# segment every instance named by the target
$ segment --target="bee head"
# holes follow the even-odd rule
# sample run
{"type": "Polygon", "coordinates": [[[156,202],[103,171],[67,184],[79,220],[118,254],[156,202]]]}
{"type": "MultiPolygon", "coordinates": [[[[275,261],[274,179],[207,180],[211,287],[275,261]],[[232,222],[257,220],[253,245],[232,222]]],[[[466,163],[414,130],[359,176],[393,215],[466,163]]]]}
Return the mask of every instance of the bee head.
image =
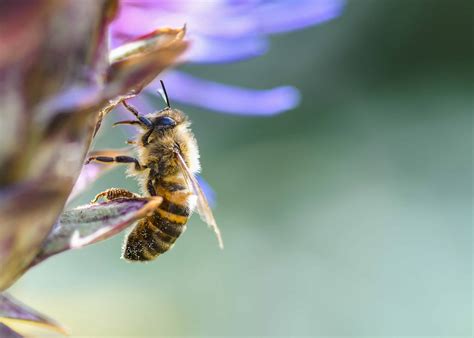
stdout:
{"type": "Polygon", "coordinates": [[[142,144],[147,145],[152,140],[159,140],[162,142],[167,142],[171,140],[177,140],[188,134],[192,135],[192,134],[189,128],[190,122],[185,114],[181,111],[177,109],[171,108],[166,90],[162,81],[160,81],[162,85],[162,89],[161,93],[166,103],[167,107],[159,111],[146,115],[142,121],[147,130],[145,132],[142,136],[142,144]]]}
{"type": "Polygon", "coordinates": [[[173,129],[178,126],[187,121],[187,119],[183,112],[176,109],[171,109],[169,98],[165,87],[163,81],[160,81],[162,87],[161,91],[158,91],[162,96],[167,106],[166,108],[153,115],[155,115],[151,120],[153,127],[160,131],[164,131],[173,129]]]}
{"type": "Polygon", "coordinates": [[[170,108],[166,108],[152,115],[155,115],[149,119],[153,125],[153,129],[166,133],[166,131],[170,131],[176,128],[181,125],[188,125],[188,120],[185,114],[179,110],[170,108]]]}

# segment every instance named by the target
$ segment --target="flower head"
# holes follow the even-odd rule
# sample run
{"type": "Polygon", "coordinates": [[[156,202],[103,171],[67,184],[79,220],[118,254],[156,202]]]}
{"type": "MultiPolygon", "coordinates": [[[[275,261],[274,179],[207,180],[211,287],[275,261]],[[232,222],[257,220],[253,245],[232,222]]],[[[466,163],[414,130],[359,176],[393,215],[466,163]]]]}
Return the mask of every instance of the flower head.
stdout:
{"type": "Polygon", "coordinates": [[[113,61],[109,61],[105,32],[115,10],[112,1],[106,6],[90,1],[59,6],[13,4],[9,10],[19,17],[28,17],[28,24],[20,28],[7,22],[6,33],[0,37],[3,41],[18,43],[7,34],[12,34],[33,45],[20,54],[4,53],[1,58],[0,70],[2,81],[0,85],[0,99],[5,102],[2,112],[0,162],[2,173],[0,180],[0,272],[0,290],[8,286],[22,274],[30,265],[60,213],[69,194],[78,177],[95,130],[100,123],[101,118],[131,92],[139,90],[176,59],[187,47],[182,30],[157,31],[154,35],[141,39],[142,43],[147,44],[147,49],[131,54],[118,55],[113,61]],[[71,24],[70,11],[79,13],[73,27],[58,34],[58,30],[71,24]],[[39,29],[44,24],[48,29],[39,29]],[[62,62],[64,67],[55,67],[62,62]]]}

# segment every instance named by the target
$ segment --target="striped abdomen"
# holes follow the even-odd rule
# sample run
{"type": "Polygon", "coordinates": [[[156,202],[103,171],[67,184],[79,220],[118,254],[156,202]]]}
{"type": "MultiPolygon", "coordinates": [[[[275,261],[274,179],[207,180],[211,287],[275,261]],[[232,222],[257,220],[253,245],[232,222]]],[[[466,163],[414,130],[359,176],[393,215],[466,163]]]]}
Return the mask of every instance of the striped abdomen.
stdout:
{"type": "Polygon", "coordinates": [[[155,187],[158,196],[163,197],[163,201],[152,215],[140,220],[125,240],[123,251],[123,258],[133,261],[147,261],[155,259],[157,256],[169,250],[173,245],[176,240],[186,229],[186,223],[189,218],[191,210],[188,206],[188,200],[190,195],[185,186],[182,182],[175,182],[171,183],[163,182],[155,187]]]}

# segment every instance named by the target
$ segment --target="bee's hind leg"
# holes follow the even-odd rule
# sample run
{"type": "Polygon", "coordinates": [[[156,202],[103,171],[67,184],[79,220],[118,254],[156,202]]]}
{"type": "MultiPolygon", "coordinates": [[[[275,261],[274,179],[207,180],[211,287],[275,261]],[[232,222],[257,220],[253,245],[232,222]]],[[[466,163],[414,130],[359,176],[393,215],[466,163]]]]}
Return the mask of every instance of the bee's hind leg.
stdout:
{"type": "Polygon", "coordinates": [[[140,198],[141,196],[122,188],[110,188],[96,195],[94,199],[90,202],[92,203],[96,203],[100,198],[103,198],[108,201],[114,200],[122,198],[140,198]]]}

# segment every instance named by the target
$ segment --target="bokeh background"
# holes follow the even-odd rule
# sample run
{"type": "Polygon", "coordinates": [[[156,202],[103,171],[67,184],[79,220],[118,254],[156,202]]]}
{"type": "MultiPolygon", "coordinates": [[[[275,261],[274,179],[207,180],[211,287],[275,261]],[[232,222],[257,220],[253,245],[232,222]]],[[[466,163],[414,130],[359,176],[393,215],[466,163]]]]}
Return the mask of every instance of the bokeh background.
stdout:
{"type": "MultiPolygon", "coordinates": [[[[248,87],[265,88],[290,83],[301,89],[303,100],[296,110],[270,118],[237,117],[181,106],[190,115],[201,150],[204,176],[218,193],[215,214],[223,232],[226,248],[221,252],[211,231],[195,216],[173,250],[149,265],[128,264],[119,259],[122,236],[81,250],[60,254],[26,274],[11,290],[16,297],[71,328],[73,335],[88,337],[115,336],[214,336],[472,336],[472,215],[473,3],[469,0],[351,0],[340,18],[310,29],[273,38],[271,52],[260,58],[232,65],[185,66],[186,71],[202,77],[248,87]]],[[[135,181],[125,177],[123,166],[103,177],[74,203],[85,204],[98,192],[113,186],[138,190],[135,181]]],[[[111,113],[95,147],[100,149],[122,147],[127,135],[123,130],[107,128],[118,118],[111,113]]],[[[155,99],[157,107],[164,105],[159,97],[155,99]]]]}

